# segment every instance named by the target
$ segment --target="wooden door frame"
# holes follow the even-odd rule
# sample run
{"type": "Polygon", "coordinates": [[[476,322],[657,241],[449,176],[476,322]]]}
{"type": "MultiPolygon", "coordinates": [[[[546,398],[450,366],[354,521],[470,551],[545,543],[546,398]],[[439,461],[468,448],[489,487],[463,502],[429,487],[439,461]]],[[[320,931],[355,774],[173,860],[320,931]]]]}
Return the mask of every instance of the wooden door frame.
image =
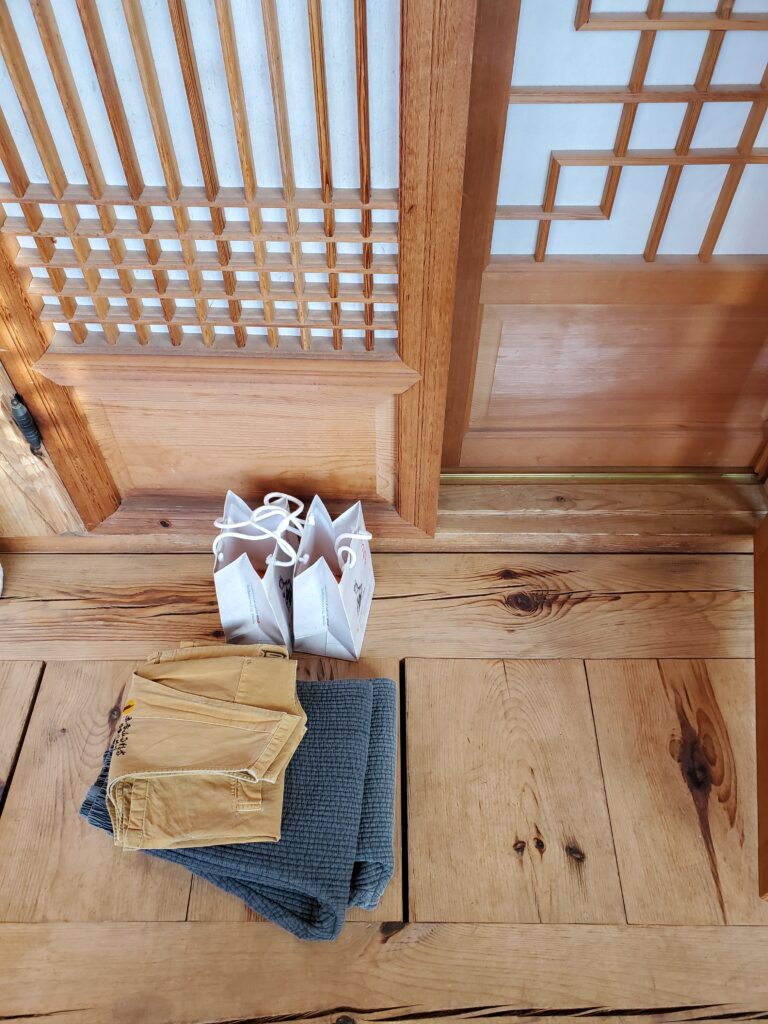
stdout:
{"type": "Polygon", "coordinates": [[[763,899],[768,899],[768,520],[764,520],[754,535],[754,592],[755,614],[755,676],[756,680],[755,699],[757,784],[758,868],[758,879],[760,895],[763,899]]]}
{"type": "MultiPolygon", "coordinates": [[[[398,397],[397,489],[394,507],[378,509],[377,526],[387,532],[424,536],[434,533],[436,526],[455,281],[476,9],[478,0],[401,0],[399,259],[399,356],[403,363],[417,372],[420,380],[398,397]]],[[[51,333],[39,317],[39,305],[27,294],[25,277],[15,268],[11,237],[4,235],[0,268],[0,339],[3,365],[40,425],[48,451],[86,527],[92,530],[120,508],[122,498],[73,392],[36,372],[34,366],[50,345],[51,333]]],[[[29,182],[19,179],[14,182],[15,197],[22,202],[29,182]]]]}
{"type": "Polygon", "coordinates": [[[473,45],[474,55],[470,93],[462,208],[451,338],[450,366],[442,460],[444,467],[459,467],[462,443],[468,423],[473,390],[482,317],[481,290],[483,275],[488,262],[496,208],[508,107],[508,100],[516,49],[521,0],[479,0],[473,45]]]}

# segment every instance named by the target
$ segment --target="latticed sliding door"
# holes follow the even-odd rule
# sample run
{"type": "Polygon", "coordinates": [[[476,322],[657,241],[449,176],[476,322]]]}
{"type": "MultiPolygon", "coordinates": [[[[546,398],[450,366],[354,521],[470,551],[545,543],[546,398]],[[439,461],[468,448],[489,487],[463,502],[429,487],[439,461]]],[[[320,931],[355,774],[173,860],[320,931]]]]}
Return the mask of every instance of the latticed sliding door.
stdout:
{"type": "Polygon", "coordinates": [[[306,0],[0,0],[0,133],[3,362],[39,422],[50,452],[85,522],[93,527],[120,506],[134,528],[155,528],[158,510],[175,505],[204,521],[229,486],[252,498],[272,486],[341,499],[364,497],[381,529],[432,528],[435,514],[475,6],[462,0],[306,0]]]}
{"type": "Polygon", "coordinates": [[[486,469],[753,468],[765,472],[768,380],[768,2],[754,0],[486,0],[478,8],[447,427],[444,465],[486,469]]]}

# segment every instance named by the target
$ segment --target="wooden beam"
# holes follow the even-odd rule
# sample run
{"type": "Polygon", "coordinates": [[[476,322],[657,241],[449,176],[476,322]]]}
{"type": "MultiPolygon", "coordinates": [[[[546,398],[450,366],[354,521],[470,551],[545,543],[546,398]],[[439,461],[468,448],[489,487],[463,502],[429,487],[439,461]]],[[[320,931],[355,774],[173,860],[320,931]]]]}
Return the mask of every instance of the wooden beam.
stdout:
{"type": "Polygon", "coordinates": [[[604,220],[608,219],[606,212],[599,206],[576,206],[562,205],[547,209],[543,206],[527,205],[500,205],[495,208],[495,220],[536,220],[541,221],[564,220],[604,220]]]}
{"type": "Polygon", "coordinates": [[[754,593],[755,615],[756,733],[757,761],[758,847],[758,880],[760,896],[768,900],[768,524],[764,521],[756,533],[754,540],[754,593]]]}
{"type": "MultiPolygon", "coordinates": [[[[371,182],[370,126],[369,119],[368,57],[367,22],[367,11],[366,0],[355,0],[354,8],[356,65],[357,109],[359,164],[361,201],[366,202],[370,200],[371,182]]],[[[370,234],[372,227],[372,216],[370,210],[363,211],[361,224],[363,235],[370,234]]],[[[363,265],[370,265],[372,257],[372,245],[366,241],[363,245],[363,265]]],[[[372,330],[366,330],[365,337],[366,349],[372,350],[374,346],[374,335],[372,330]]],[[[370,278],[365,278],[363,282],[364,293],[370,291],[371,283],[370,278]]],[[[372,315],[370,321],[372,326],[372,315]]]]}
{"type": "Polygon", "coordinates": [[[762,91],[759,86],[729,85],[711,85],[704,89],[696,86],[645,85],[638,91],[631,91],[628,87],[606,86],[512,86],[509,91],[509,104],[554,104],[611,103],[615,104],[717,102],[749,102],[762,98],[762,91]]]}
{"type": "Polygon", "coordinates": [[[38,423],[49,455],[87,529],[93,528],[119,508],[120,496],[107,464],[91,432],[84,414],[72,393],[35,372],[34,365],[47,349],[49,340],[41,324],[37,309],[33,308],[20,280],[9,250],[10,242],[5,238],[0,241],[0,348],[3,366],[38,423]]]}
{"type": "Polygon", "coordinates": [[[692,150],[685,154],[678,153],[674,150],[664,149],[629,150],[623,156],[607,150],[576,150],[554,151],[551,156],[563,166],[660,166],[726,164],[731,165],[764,164],[768,163],[768,147],[758,147],[747,152],[740,149],[716,148],[705,148],[692,150]]]}
{"type": "Polygon", "coordinates": [[[468,122],[456,283],[451,330],[451,346],[442,459],[444,465],[458,465],[468,418],[474,378],[480,320],[479,298],[483,272],[490,251],[507,113],[505,94],[511,79],[520,9],[520,0],[482,0],[478,5],[474,38],[469,107],[473,113],[468,122]]]}
{"type": "Polygon", "coordinates": [[[468,115],[476,0],[402,0],[400,171],[400,354],[404,361],[420,373],[422,381],[398,400],[398,461],[397,508],[402,517],[431,535],[436,528],[440,469],[445,416],[468,115]]]}
{"type": "MultiPolygon", "coordinates": [[[[318,155],[323,201],[330,202],[333,196],[333,182],[332,157],[326,74],[322,8],[319,0],[308,0],[308,16],[312,64],[317,134],[318,155]]],[[[334,209],[325,208],[323,220],[324,230],[329,240],[326,246],[326,258],[328,269],[329,298],[337,298],[339,294],[339,276],[334,271],[337,261],[337,243],[332,240],[336,226],[334,209]]],[[[333,348],[338,350],[342,349],[342,333],[339,327],[339,307],[335,304],[330,307],[333,326],[333,348]]],[[[366,243],[362,250],[363,262],[372,249],[372,244],[366,243]]],[[[372,277],[364,277],[365,290],[370,294],[372,277]]],[[[374,337],[370,334],[371,344],[374,337]]]]}
{"type": "MultiPolygon", "coordinates": [[[[262,15],[272,96],[276,135],[281,171],[283,193],[286,201],[286,220],[288,235],[297,236],[299,231],[299,215],[295,208],[287,205],[293,199],[296,188],[289,118],[278,16],[275,0],[262,0],[262,15]]],[[[289,248],[293,270],[292,279],[295,293],[296,315],[299,324],[303,326],[308,314],[303,295],[305,284],[304,277],[299,268],[302,257],[302,246],[296,241],[291,241],[289,248]]],[[[309,330],[302,326],[300,332],[302,349],[309,350],[311,342],[309,330]]]]}
{"type": "Polygon", "coordinates": [[[704,265],[695,257],[662,257],[649,264],[641,257],[550,257],[543,266],[536,264],[531,257],[500,257],[492,257],[483,276],[481,301],[489,305],[526,304],[650,304],[744,306],[765,308],[768,318],[768,257],[720,257],[704,265]]]}
{"type": "MultiPolygon", "coordinates": [[[[18,202],[23,201],[63,205],[82,204],[100,207],[106,205],[153,206],[176,208],[221,206],[243,208],[252,206],[270,208],[376,210],[398,210],[398,189],[371,188],[369,203],[362,202],[358,189],[334,188],[331,201],[325,201],[320,188],[297,188],[290,199],[286,199],[282,189],[257,186],[252,194],[243,187],[221,186],[210,199],[203,187],[181,185],[180,179],[171,177],[167,185],[146,185],[135,198],[126,185],[105,185],[99,195],[86,183],[68,183],[59,196],[48,183],[26,183],[19,188],[13,181],[0,183],[0,202],[18,202]]],[[[158,149],[166,167],[173,168],[176,154],[170,148],[170,134],[166,140],[167,120],[163,126],[163,113],[153,97],[159,97],[160,86],[155,69],[154,75],[146,78],[145,93],[151,120],[161,128],[155,128],[158,149]]],[[[134,50],[142,82],[155,66],[149,64],[151,56],[147,37],[137,36],[134,50]]],[[[128,25],[139,30],[138,11],[133,0],[123,0],[128,25]]]]}
{"type": "Polygon", "coordinates": [[[736,14],[726,18],[713,14],[680,12],[663,14],[657,17],[649,17],[643,14],[621,12],[605,13],[591,14],[583,23],[576,25],[577,30],[602,31],[710,31],[715,30],[768,31],[768,14],[736,14]]]}

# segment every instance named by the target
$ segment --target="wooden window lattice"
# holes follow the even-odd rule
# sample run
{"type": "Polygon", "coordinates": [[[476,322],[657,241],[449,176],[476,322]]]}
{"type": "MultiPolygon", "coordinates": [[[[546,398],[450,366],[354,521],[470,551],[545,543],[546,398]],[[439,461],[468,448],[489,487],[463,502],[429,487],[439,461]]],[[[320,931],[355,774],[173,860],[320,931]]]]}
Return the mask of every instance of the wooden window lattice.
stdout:
{"type": "Polygon", "coordinates": [[[69,183],[6,0],[0,0],[0,51],[48,181],[32,182],[4,113],[0,108],[0,157],[8,182],[0,184],[0,231],[19,241],[16,265],[35,274],[26,281],[29,293],[43,298],[41,320],[65,326],[74,341],[91,345],[161,341],[180,347],[194,333],[209,347],[232,335],[236,346],[370,351],[395,347],[397,334],[398,258],[397,188],[372,188],[366,0],[353,0],[359,171],[359,188],[335,188],[331,156],[323,8],[319,0],[307,0],[313,92],[320,188],[297,188],[277,0],[253,3],[253,18],[262,18],[282,187],[258,185],[241,62],[231,0],[213,0],[243,186],[221,187],[198,64],[185,0],[167,1],[203,182],[202,187],[185,184],[173,142],[160,70],[153,57],[145,13],[139,0],[122,0],[122,8],[164,178],[163,186],[145,183],[123,96],[95,0],[77,0],[77,10],[126,182],[118,186],[107,183],[79,94],[76,75],[57,25],[58,8],[48,0],[29,0],[37,28],[87,182],[69,183]]]}
{"type": "Polygon", "coordinates": [[[768,14],[745,15],[733,13],[734,0],[720,0],[713,14],[676,14],[664,12],[664,0],[648,0],[645,14],[608,13],[592,14],[590,0],[578,0],[575,22],[576,31],[639,30],[640,34],[629,82],[626,87],[511,87],[510,103],[621,103],[622,107],[613,151],[553,151],[550,155],[542,205],[499,205],[496,209],[496,220],[531,220],[539,222],[533,258],[539,263],[545,259],[552,220],[606,220],[611,218],[621,173],[624,166],[660,166],[668,168],[643,254],[647,262],[655,260],[684,166],[700,164],[727,165],[727,171],[698,252],[701,262],[710,261],[744,171],[747,165],[768,163],[768,150],[754,147],[768,107],[768,64],[759,86],[712,86],[712,80],[725,35],[729,31],[768,31],[768,14]],[[658,31],[706,31],[708,36],[693,87],[645,86],[645,78],[658,31]],[[685,102],[686,106],[675,147],[671,150],[631,150],[630,139],[640,103],[685,102]],[[712,102],[745,102],[752,104],[736,147],[728,149],[690,149],[704,104],[712,102]],[[565,166],[606,166],[607,176],[600,204],[593,206],[558,206],[556,200],[561,168],[565,166]]]}

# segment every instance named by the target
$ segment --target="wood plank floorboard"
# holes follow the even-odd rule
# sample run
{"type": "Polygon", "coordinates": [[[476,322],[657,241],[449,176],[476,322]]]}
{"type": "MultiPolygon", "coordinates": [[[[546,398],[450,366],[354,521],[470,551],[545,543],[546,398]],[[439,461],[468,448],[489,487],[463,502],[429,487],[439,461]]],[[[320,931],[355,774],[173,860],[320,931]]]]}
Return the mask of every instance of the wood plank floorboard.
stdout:
{"type": "MultiPolygon", "coordinates": [[[[213,886],[191,876],[179,866],[115,849],[108,837],[87,825],[76,813],[89,785],[94,781],[118,719],[133,662],[51,663],[46,669],[6,807],[0,819],[0,864],[4,865],[0,899],[0,921],[143,921],[166,920],[237,921],[258,920],[241,902],[213,886]]],[[[297,674],[304,679],[399,677],[399,663],[393,659],[349,663],[302,656],[297,674]]],[[[395,842],[396,872],[379,907],[374,911],[351,910],[349,920],[398,921],[403,919],[402,837],[398,774],[395,842]]]]}
{"type": "Polygon", "coordinates": [[[754,662],[732,660],[588,662],[587,670],[629,923],[641,924],[768,924],[768,903],[759,898],[757,872],[754,662]]]}
{"type": "Polygon", "coordinates": [[[89,826],[78,814],[79,806],[100,768],[102,757],[118,722],[132,665],[117,662],[51,663],[46,668],[3,813],[0,819],[0,863],[4,882],[0,888],[0,921],[130,921],[185,920],[191,877],[178,866],[149,857],[123,853],[114,847],[108,837],[89,826]]]}
{"type": "Polygon", "coordinates": [[[624,923],[625,917],[583,662],[579,661],[481,661],[428,659],[406,661],[406,681],[410,894],[411,921],[591,923],[624,923]]]}
{"type": "MultiPolygon", "coordinates": [[[[364,650],[369,657],[584,658],[658,657],[753,657],[752,558],[741,555],[378,555],[376,559],[376,589],[364,650]]],[[[184,640],[221,641],[209,557],[197,555],[6,555],[6,594],[0,606],[0,659],[111,659],[140,658],[155,650],[184,640]]]]}
{"type": "Polygon", "coordinates": [[[2,806],[7,783],[15,763],[43,667],[41,662],[0,662],[0,806],[2,806]]]}
{"type": "Polygon", "coordinates": [[[362,665],[303,660],[301,676],[399,674],[399,659],[405,660],[405,749],[408,784],[407,881],[400,871],[377,914],[349,923],[336,943],[301,943],[169,864],[120,852],[77,817],[77,806],[97,771],[131,661],[184,640],[221,640],[208,555],[3,555],[7,583],[0,611],[0,700],[17,707],[13,686],[22,688],[15,719],[0,713],[0,750],[17,759],[0,822],[0,973],[0,1019],[61,1021],[70,1024],[198,1024],[286,1019],[298,1024],[459,1024],[465,1022],[567,1024],[597,1017],[604,1024],[647,1024],[766,1019],[768,1006],[768,918],[755,890],[752,560],[744,555],[513,554],[376,555],[377,589],[362,665]],[[574,837],[583,862],[565,852],[574,837]],[[402,922],[403,899],[415,921],[402,922]]]}
{"type": "Polygon", "coordinates": [[[757,1016],[768,1006],[768,928],[746,928],[571,925],[409,924],[396,931],[386,924],[350,923],[336,942],[307,944],[259,922],[203,923],[0,925],[0,1013],[8,1018],[25,1017],[79,1024],[115,1022],[155,1024],[212,1024],[216,1022],[264,1022],[282,1017],[292,1021],[338,1023],[339,1019],[402,1021],[438,1019],[507,1021],[507,1012],[531,1020],[556,1012],[558,1021],[611,1020],[645,1021],[644,1013],[699,1010],[698,1021],[728,1019],[729,1006],[757,1016]]]}

